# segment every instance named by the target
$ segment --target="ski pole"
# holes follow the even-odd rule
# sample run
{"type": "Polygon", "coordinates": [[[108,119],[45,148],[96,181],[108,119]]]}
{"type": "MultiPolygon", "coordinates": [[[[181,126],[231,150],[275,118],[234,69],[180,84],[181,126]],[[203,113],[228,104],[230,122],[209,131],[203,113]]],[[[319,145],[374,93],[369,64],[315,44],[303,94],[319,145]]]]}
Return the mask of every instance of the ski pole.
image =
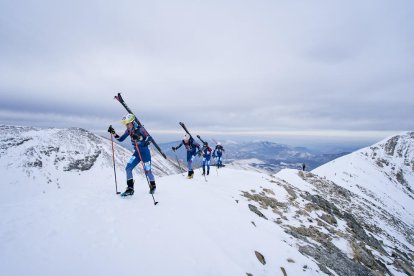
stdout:
{"type": "Polygon", "coordinates": [[[219,156],[216,161],[216,171],[218,177],[218,163],[220,159],[219,160],[219,156]]]}
{"type": "Polygon", "coordinates": [[[114,170],[115,182],[116,190],[116,194],[120,194],[120,192],[118,192],[117,187],[117,181],[116,172],[115,165],[114,150],[114,146],[113,135],[111,132],[112,151],[112,155],[113,163],[114,170]]]}
{"type": "MultiPolygon", "coordinates": [[[[140,151],[139,149],[136,141],[133,142],[135,142],[135,146],[139,155],[142,165],[145,176],[149,187],[151,190],[151,186],[145,169],[144,162],[141,156],[140,151]]],[[[154,202],[154,205],[157,205],[158,203],[155,199],[153,194],[151,194],[154,202]]]]}
{"type": "Polygon", "coordinates": [[[178,157],[176,152],[174,150],[176,159],[178,166],[179,166],[181,175],[184,176],[183,171],[179,162],[178,157]]]}

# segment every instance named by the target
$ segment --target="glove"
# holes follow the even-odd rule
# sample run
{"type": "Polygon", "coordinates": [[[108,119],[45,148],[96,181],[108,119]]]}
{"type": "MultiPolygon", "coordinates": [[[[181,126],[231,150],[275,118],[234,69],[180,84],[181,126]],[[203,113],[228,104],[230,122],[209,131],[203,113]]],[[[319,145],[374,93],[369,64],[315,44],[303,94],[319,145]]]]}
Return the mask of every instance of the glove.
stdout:
{"type": "Polygon", "coordinates": [[[176,151],[176,147],[172,147],[172,150],[175,151],[176,151]]]}
{"type": "Polygon", "coordinates": [[[151,142],[152,141],[146,141],[145,144],[145,146],[149,146],[151,142]]]}
{"type": "Polygon", "coordinates": [[[108,132],[114,135],[115,134],[115,130],[113,128],[111,124],[108,129],[108,132]]]}

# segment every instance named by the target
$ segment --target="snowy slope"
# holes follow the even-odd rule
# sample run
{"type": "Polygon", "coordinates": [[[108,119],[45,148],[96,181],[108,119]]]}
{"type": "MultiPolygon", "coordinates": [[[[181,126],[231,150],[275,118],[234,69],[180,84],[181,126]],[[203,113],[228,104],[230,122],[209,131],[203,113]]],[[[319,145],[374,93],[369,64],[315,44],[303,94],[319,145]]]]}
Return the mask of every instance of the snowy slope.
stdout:
{"type": "MultiPolygon", "coordinates": [[[[317,275],[319,270],[316,264],[301,254],[289,244],[289,236],[272,221],[262,219],[248,209],[247,200],[240,195],[242,190],[252,190],[264,180],[262,174],[222,169],[218,175],[214,171],[207,182],[197,173],[195,180],[188,180],[180,175],[157,178],[158,190],[155,196],[160,203],[154,207],[143,178],[137,179],[137,188],[134,197],[124,199],[114,194],[111,186],[101,184],[104,179],[97,168],[74,177],[72,185],[61,185],[65,188],[34,196],[29,201],[17,196],[7,203],[1,200],[0,241],[0,266],[3,275],[245,275],[249,273],[256,275],[282,275],[281,266],[290,275],[317,275]],[[256,250],[265,256],[266,265],[261,264],[255,254],[256,250]]],[[[2,184],[2,197],[7,193],[2,184]]],[[[274,184],[267,182],[268,189],[274,184]]]]}
{"type": "MultiPolygon", "coordinates": [[[[154,207],[144,176],[136,176],[136,191],[133,197],[121,198],[114,193],[112,162],[107,140],[79,129],[66,130],[1,127],[2,133],[0,148],[0,173],[3,177],[0,186],[0,270],[2,275],[283,275],[401,275],[413,273],[414,246],[412,225],[402,220],[412,209],[410,203],[390,206],[391,212],[359,190],[353,191],[313,172],[304,173],[296,170],[284,170],[273,176],[255,171],[236,170],[227,167],[217,170],[214,166],[206,182],[198,169],[193,180],[188,180],[182,175],[166,175],[176,169],[169,161],[155,160],[154,165],[158,166],[156,199],[160,203],[154,207]]],[[[116,153],[119,180],[124,176],[122,167],[131,154],[120,146],[116,153]]],[[[344,168],[333,166],[332,176],[344,168]]],[[[359,171],[349,171],[355,178],[359,171]]],[[[399,191],[405,193],[404,186],[399,191]]]]}
{"type": "Polygon", "coordinates": [[[414,132],[408,132],[388,138],[374,145],[337,159],[314,170],[313,173],[323,176],[341,186],[365,198],[374,204],[378,205],[407,223],[410,227],[414,228],[414,132]]]}

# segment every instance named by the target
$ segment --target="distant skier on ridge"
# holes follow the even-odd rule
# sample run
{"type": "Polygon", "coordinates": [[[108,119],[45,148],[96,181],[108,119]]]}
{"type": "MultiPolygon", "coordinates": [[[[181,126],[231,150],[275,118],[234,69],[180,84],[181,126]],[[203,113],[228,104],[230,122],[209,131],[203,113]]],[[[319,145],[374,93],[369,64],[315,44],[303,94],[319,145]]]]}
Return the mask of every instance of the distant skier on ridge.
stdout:
{"type": "Polygon", "coordinates": [[[184,145],[187,151],[187,156],[188,174],[187,178],[192,180],[194,173],[192,163],[194,160],[197,153],[200,149],[200,145],[194,141],[194,140],[190,135],[186,133],[183,138],[183,139],[180,144],[176,147],[172,147],[172,150],[175,151],[181,147],[183,145],[184,145]]]}
{"type": "Polygon", "coordinates": [[[223,166],[222,161],[222,156],[224,151],[225,151],[223,147],[220,142],[217,142],[217,144],[213,153],[213,158],[218,158],[217,163],[217,168],[219,168],[223,166]]]}
{"type": "Polygon", "coordinates": [[[125,192],[120,195],[123,196],[128,196],[134,194],[134,183],[132,171],[141,161],[144,162],[145,173],[148,178],[150,182],[150,193],[153,194],[156,189],[156,185],[154,176],[151,169],[151,155],[150,151],[148,147],[152,140],[152,137],[148,133],[143,126],[139,126],[135,121],[135,116],[132,114],[128,114],[123,117],[121,122],[126,126],[126,130],[120,137],[110,125],[107,131],[114,135],[117,140],[121,142],[125,140],[129,135],[131,138],[131,142],[134,148],[134,152],[125,169],[127,177],[127,188],[125,192]]]}

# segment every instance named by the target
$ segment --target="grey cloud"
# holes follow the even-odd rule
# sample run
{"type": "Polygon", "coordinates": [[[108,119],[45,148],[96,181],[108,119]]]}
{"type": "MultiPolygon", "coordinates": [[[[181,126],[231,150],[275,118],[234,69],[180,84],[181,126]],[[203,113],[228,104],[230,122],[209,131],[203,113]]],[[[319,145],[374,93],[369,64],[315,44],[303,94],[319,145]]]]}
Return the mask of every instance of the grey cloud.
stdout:
{"type": "MultiPolygon", "coordinates": [[[[125,111],[111,99],[116,92],[122,91],[128,102],[147,124],[159,129],[175,129],[179,120],[187,121],[195,127],[216,130],[253,130],[262,131],[297,130],[397,130],[414,129],[414,94],[414,35],[413,2],[403,0],[398,2],[380,1],[314,1],[310,2],[258,1],[122,1],[117,3],[106,1],[71,2],[41,1],[5,2],[0,13],[0,111],[0,123],[10,122],[11,118],[5,115],[20,111],[30,114],[58,114],[68,117],[58,124],[87,124],[84,118],[99,118],[98,128],[104,128],[106,120],[116,123],[125,111]]],[[[33,116],[42,124],[47,124],[45,118],[33,116]]],[[[36,119],[26,122],[36,124],[36,119]]]]}

